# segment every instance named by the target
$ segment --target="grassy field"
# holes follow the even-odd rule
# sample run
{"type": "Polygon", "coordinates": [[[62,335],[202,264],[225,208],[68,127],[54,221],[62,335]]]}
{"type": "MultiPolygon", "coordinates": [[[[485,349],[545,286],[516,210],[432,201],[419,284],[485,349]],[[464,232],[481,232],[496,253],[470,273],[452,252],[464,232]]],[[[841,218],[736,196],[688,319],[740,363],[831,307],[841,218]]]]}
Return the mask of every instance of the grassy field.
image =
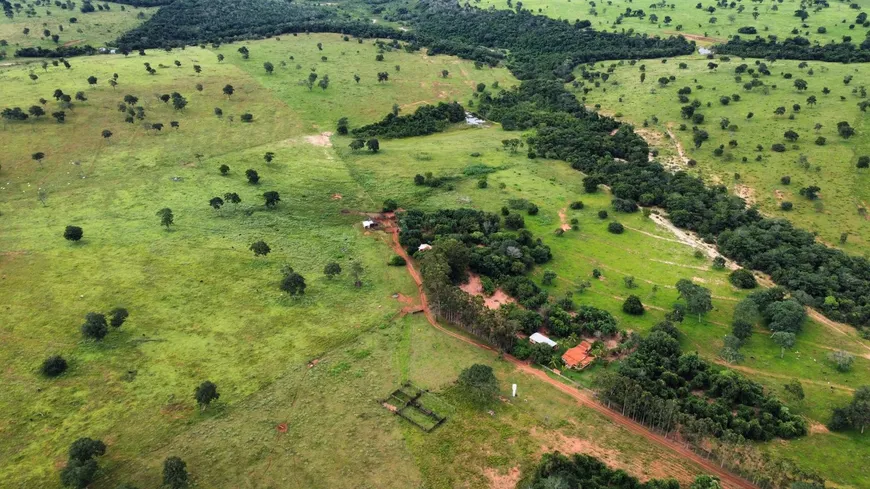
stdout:
{"type": "Polygon", "coordinates": [[[248,74],[277,97],[291,103],[302,119],[311,123],[304,129],[312,131],[334,131],[336,120],[347,116],[351,127],[361,126],[383,118],[396,103],[404,114],[412,112],[422,105],[457,100],[464,103],[469,98],[477,83],[482,82],[488,85],[497,80],[505,88],[514,84],[515,80],[506,69],[475,69],[473,62],[446,56],[426,56],[424,52],[413,55],[397,50],[383,52],[370,41],[360,44],[354,39],[344,42],[337,36],[325,34],[293,35],[256,43],[256,47],[250,47],[250,43],[237,43],[223,46],[216,51],[226,57],[224,63],[232,63],[248,74]],[[329,86],[325,91],[315,85],[311,91],[303,83],[313,71],[320,78],[329,76],[329,86]],[[385,71],[389,73],[389,82],[377,83],[377,73],[385,71]],[[245,60],[237,51],[243,46],[249,46],[250,58],[245,60]],[[274,64],[274,73],[268,74],[264,68],[265,61],[274,64]],[[384,61],[376,61],[377,54],[383,54],[384,61]],[[448,77],[442,77],[442,70],[448,70],[448,77]],[[355,82],[354,75],[360,76],[360,83],[355,82]]]}
{"type": "Polygon", "coordinates": [[[5,40],[9,45],[1,50],[6,50],[10,58],[16,49],[28,47],[40,47],[52,49],[58,46],[90,45],[98,48],[115,40],[123,33],[141,24],[155,12],[158,8],[139,7],[110,3],[111,11],[99,11],[83,14],[77,9],[70,11],[53,6],[49,7],[43,6],[35,7],[32,15],[27,15],[23,9],[11,19],[5,16],[0,17],[0,40],[5,40]],[[60,38],[57,44],[53,41],[50,34],[58,34],[60,38]],[[51,31],[49,36],[44,36],[44,30],[51,31]],[[70,22],[71,17],[78,20],[74,23],[70,22]],[[24,29],[29,29],[29,33],[24,35],[24,29]]]}
{"type": "Polygon", "coordinates": [[[744,63],[755,69],[755,60],[733,58],[729,61],[715,60],[719,67],[710,71],[707,58],[690,56],[670,59],[665,62],[650,60],[634,65],[607,62],[596,66],[600,71],[613,64],[617,65],[608,80],[597,87],[587,82],[586,105],[600,105],[603,112],[635,125],[654,147],[663,149],[659,159],[685,167],[668,132],[680,143],[686,158],[697,160],[697,168],[710,182],[723,184],[759,207],[767,215],[789,218],[803,228],[817,233],[820,240],[831,246],[841,247],[851,253],[867,256],[870,243],[870,218],[864,211],[870,202],[870,171],[856,167],[858,157],[870,154],[870,142],[865,115],[857,105],[861,100],[860,86],[844,85],[846,75],[858,80],[868,76],[867,66],[812,62],[800,69],[797,61],[778,61],[769,66],[772,76],[762,78],[766,86],[747,91],[742,86],[751,79],[746,73],[739,82],[735,80],[734,68],[744,63]],[[682,118],[677,90],[690,87],[689,101],[698,99],[702,105],[696,110],[706,117],[698,127],[708,132],[710,138],[697,150],[692,140],[692,122],[682,118]],[[821,186],[820,199],[811,201],[799,195],[799,190],[810,185],[821,186]],[[846,140],[837,134],[837,123],[846,120],[855,130],[855,135],[846,140]],[[783,135],[790,129],[801,136],[795,143],[788,142],[783,135]],[[719,98],[738,94],[741,99],[722,106],[719,98]],[[794,85],[796,79],[806,80],[808,88],[800,92],[794,85]],[[720,129],[723,117],[736,127],[734,131],[720,129]],[[787,151],[780,153],[770,150],[774,143],[784,143],[787,151]],[[660,86],[657,79],[671,76],[677,77],[665,87],[660,86]],[[783,201],[793,202],[793,211],[783,211],[780,206],[783,201]],[[716,157],[712,152],[721,145],[725,145],[724,155],[716,157]],[[646,81],[640,83],[640,65],[645,65],[646,81]],[[781,176],[791,176],[791,185],[782,185],[781,176]],[[773,114],[779,106],[787,108],[784,115],[773,114]],[[826,139],[825,145],[819,146],[815,142],[820,136],[826,139]],[[810,106],[806,100],[813,95],[818,101],[810,106]],[[845,245],[839,241],[842,233],[848,234],[845,245]],[[685,70],[678,68],[680,62],[688,66],[685,70]],[[800,104],[799,112],[794,111],[793,104],[800,104]],[[732,148],[728,143],[733,140],[739,144],[732,148]]]}
{"type": "MultiPolygon", "coordinates": [[[[755,27],[758,36],[774,35],[782,38],[794,36],[793,29],[797,29],[799,35],[823,44],[833,41],[840,42],[844,36],[851,36],[854,43],[862,42],[868,30],[860,25],[850,28],[861,10],[852,9],[847,2],[830,2],[830,6],[817,11],[808,9],[809,17],[803,22],[794,14],[800,7],[800,2],[794,0],[755,3],[737,2],[734,8],[717,8],[712,14],[705,9],[711,6],[716,7],[715,2],[701,2],[703,9],[696,8],[699,2],[692,0],[675,0],[668,2],[642,4],[628,0],[614,0],[603,2],[592,0],[524,0],[521,6],[535,14],[573,21],[579,19],[591,21],[594,29],[616,32],[635,32],[662,36],[683,35],[704,45],[727,41],[730,36],[739,35],[737,30],[742,27],[755,27]],[[645,11],[646,17],[625,16],[617,24],[617,19],[626,13],[626,9],[645,11]],[[656,22],[651,21],[652,14],[657,16],[656,22]],[[671,18],[669,23],[664,22],[666,16],[671,18]],[[826,32],[819,32],[819,27],[824,27],[826,32]],[[753,16],[754,11],[758,13],[757,18],[753,16]]],[[[505,0],[483,0],[475,4],[480,7],[511,8],[505,0]]],[[[756,35],[740,35],[753,39],[756,35]]]]}
{"type": "MultiPolygon", "coordinates": [[[[0,126],[6,152],[0,174],[0,285],[6,319],[0,327],[3,395],[0,407],[0,481],[15,487],[55,487],[70,443],[83,435],[105,440],[109,448],[94,488],[113,488],[125,480],[147,488],[159,484],[160,464],[167,455],[182,455],[199,487],[488,487],[494,477],[516,477],[547,448],[590,450],[642,477],[672,475],[688,481],[698,469],[585,410],[553,388],[525,379],[496,357],[438,333],[418,317],[396,318],[403,305],[392,294],[414,295],[415,287],[404,269],[387,267],[387,236],[362,233],[358,217],[341,209],[376,210],[387,196],[352,159],[318,135],[342,113],[358,124],[382,117],[395,102],[409,109],[423,102],[467,97],[474,82],[511,81],[505,70],[475,71],[470,63],[406,53],[387,53],[388,62],[403,67],[388,83],[376,84],[373,45],[344,44],[337,35],[249,43],[253,59],[218,62],[215,51],[195,49],[146,56],[158,73],[148,76],[139,57],[104,56],[72,59],[72,69],[50,69],[33,83],[27,65],[1,68],[5,105],[28,107],[60,87],[66,93],[84,92],[88,101],[76,102],[63,125],[48,117],[0,126]],[[260,53],[302,58],[314,53],[321,41],[325,51],[351,45],[370,66],[336,61],[337,73],[361,72],[360,86],[342,83],[338,75],[326,93],[295,85],[295,77],[259,73],[260,53]],[[406,379],[434,390],[451,420],[429,436],[390,414],[376,403],[406,379]],[[520,383],[522,398],[494,407],[494,416],[465,405],[448,390],[460,370],[476,361],[494,365],[503,384],[520,383]],[[82,340],[79,328],[87,311],[106,312],[117,305],[130,309],[130,319],[99,344],[82,340]],[[285,263],[305,275],[308,286],[304,297],[292,299],[277,288],[285,263]],[[202,413],[192,399],[193,388],[206,379],[216,382],[222,398],[202,413]],[[145,120],[126,125],[116,105],[127,94],[136,95],[146,112],[145,120]],[[59,379],[47,380],[37,373],[42,359],[61,353],[71,366],[59,379]],[[207,200],[227,192],[239,192],[243,203],[213,210],[207,200]],[[177,112],[154,95],[180,91],[190,103],[177,112]],[[347,271],[351,260],[365,265],[362,288],[354,287],[347,271]],[[175,226],[163,229],[154,213],[165,206],[175,211],[175,226]],[[261,193],[277,189],[283,199],[275,210],[264,209],[261,193]],[[346,272],[330,281],[321,274],[325,262],[337,260],[346,272]],[[65,225],[82,226],[83,240],[74,244],[61,238],[65,225]],[[262,238],[273,248],[268,257],[254,257],[247,246],[262,238]],[[243,175],[249,167],[261,173],[260,185],[249,185],[243,175]],[[142,126],[158,122],[168,125],[162,132],[142,126]],[[238,121],[243,112],[255,115],[250,125],[238,121]],[[220,90],[228,83],[236,89],[229,99],[220,90]],[[47,156],[39,164],[30,158],[38,150],[47,156]],[[453,75],[440,79],[441,66],[449,66],[453,75]],[[276,153],[272,164],[262,161],[267,150],[276,153]],[[216,171],[222,163],[231,166],[227,177],[216,171]],[[118,72],[117,89],[105,82],[118,72]],[[97,87],[88,87],[87,76],[98,77],[97,87]]],[[[415,189],[405,180],[394,188],[415,189]]],[[[53,99],[45,109],[58,110],[53,99]]]]}
{"type": "MultiPolygon", "coordinates": [[[[559,276],[549,291],[555,298],[576,290],[581,281],[592,280],[592,287],[574,297],[575,302],[603,308],[616,315],[622,328],[645,332],[664,317],[664,313],[678,298],[673,284],[685,277],[712,289],[714,310],[701,320],[691,317],[681,325],[683,350],[700,352],[705,358],[722,363],[718,355],[724,335],[729,334],[734,305],[747,294],[729,285],[726,271],[712,269],[709,258],[696,258],[692,247],[679,243],[674,236],[638,213],[629,215],[612,212],[607,193],[583,194],[582,175],[561,161],[529,160],[523,155],[511,155],[501,150],[500,140],[514,136],[495,127],[483,129],[466,128],[421,138],[387,141],[377,155],[344,153],[352,172],[371,192],[393,198],[403,207],[431,209],[468,206],[496,212],[511,199],[525,198],[541,207],[538,216],[525,216],[526,226],[553,248],[554,260],[535,272],[539,278],[545,268],[554,270],[559,276]],[[427,171],[457,178],[453,192],[409,185],[415,174],[427,171]],[[479,189],[476,177],[462,177],[466,167],[483,163],[498,170],[489,175],[487,189],[479,189]],[[621,312],[621,303],[630,294],[639,295],[649,310],[640,318],[621,312]],[[580,230],[567,232],[559,238],[554,232],[561,225],[560,210],[567,220],[578,218],[580,230]],[[624,235],[612,235],[605,228],[614,218],[628,227],[624,235]],[[578,212],[566,208],[573,200],[582,200],[586,207],[578,212]],[[623,277],[634,276],[638,288],[626,288],[623,277]],[[596,216],[599,209],[609,209],[610,219],[602,220],[596,216]],[[596,282],[590,272],[597,267],[604,276],[596,282]],[[471,152],[481,152],[481,157],[470,157],[471,152]]],[[[869,345],[850,329],[844,335],[816,322],[808,322],[793,351],[780,358],[780,349],[759,329],[742,350],[746,360],[734,367],[784,398],[783,384],[792,379],[800,379],[808,396],[801,402],[789,402],[790,407],[809,417],[816,429],[809,437],[793,442],[770,443],[770,450],[795,459],[843,486],[861,487],[870,482],[860,468],[851,466],[852,456],[868,448],[866,437],[828,433],[820,426],[829,419],[831,408],[847,403],[854,388],[870,383],[869,345]],[[855,369],[846,374],[836,372],[824,357],[833,349],[843,349],[856,355],[855,369]]],[[[601,368],[567,375],[588,386],[601,368]]]]}

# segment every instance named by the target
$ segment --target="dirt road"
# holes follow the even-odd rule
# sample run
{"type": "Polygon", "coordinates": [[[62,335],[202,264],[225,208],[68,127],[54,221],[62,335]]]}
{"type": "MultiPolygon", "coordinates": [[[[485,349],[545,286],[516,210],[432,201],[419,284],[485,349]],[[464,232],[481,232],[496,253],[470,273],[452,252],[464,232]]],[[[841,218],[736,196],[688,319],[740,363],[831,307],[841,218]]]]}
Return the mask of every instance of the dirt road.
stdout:
{"type": "MultiPolygon", "coordinates": [[[[633,420],[607,408],[595,400],[589,392],[579,390],[550,377],[544,372],[505,353],[504,358],[521,371],[553,386],[576,400],[579,404],[589,408],[609,418],[631,432],[677,453],[682,457],[695,463],[707,472],[720,478],[725,488],[734,489],[759,489],[757,486],[721,468],[717,464],[698,455],[681,444],[649,430],[633,420]]],[[[421,276],[415,267],[410,257],[399,242],[398,228],[391,221],[383,221],[384,230],[392,235],[392,246],[395,252],[406,260],[406,268],[417,285],[424,314],[431,325],[442,332],[455,338],[483,349],[496,352],[492,347],[447,329],[440,325],[431,311],[423,288],[421,276]]]]}

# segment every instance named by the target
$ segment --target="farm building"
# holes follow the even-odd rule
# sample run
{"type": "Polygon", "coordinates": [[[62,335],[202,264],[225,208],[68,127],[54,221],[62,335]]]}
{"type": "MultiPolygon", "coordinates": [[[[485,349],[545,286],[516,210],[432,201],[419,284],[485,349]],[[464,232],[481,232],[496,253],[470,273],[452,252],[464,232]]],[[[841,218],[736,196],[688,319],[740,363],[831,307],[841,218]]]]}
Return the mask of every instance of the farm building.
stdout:
{"type": "Polygon", "coordinates": [[[433,247],[429,244],[424,243],[420,245],[419,244],[418,251],[425,251],[433,249],[431,248],[433,247]]]}
{"type": "Polygon", "coordinates": [[[573,368],[582,369],[584,368],[594,361],[595,357],[589,354],[592,344],[588,340],[583,340],[580,344],[568,350],[563,354],[562,359],[568,368],[573,368]]]}
{"type": "Polygon", "coordinates": [[[377,226],[377,222],[372,220],[366,220],[362,222],[364,229],[369,229],[376,228],[377,226]]]}
{"type": "Polygon", "coordinates": [[[529,341],[534,344],[542,343],[554,348],[557,346],[557,343],[546,336],[540,333],[536,332],[529,337],[529,341]]]}

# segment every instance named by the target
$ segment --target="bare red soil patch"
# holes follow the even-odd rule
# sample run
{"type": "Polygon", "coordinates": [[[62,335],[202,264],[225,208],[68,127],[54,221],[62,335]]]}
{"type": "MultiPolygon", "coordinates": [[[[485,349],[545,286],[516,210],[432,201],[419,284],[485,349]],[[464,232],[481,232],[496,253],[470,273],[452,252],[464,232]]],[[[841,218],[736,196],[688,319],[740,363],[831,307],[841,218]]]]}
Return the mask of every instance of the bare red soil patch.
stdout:
{"type": "Polygon", "coordinates": [[[489,297],[485,296],[482,286],[481,279],[479,275],[470,272],[468,282],[464,284],[460,285],[460,289],[471,295],[483,297],[485,306],[490,309],[499,309],[502,305],[515,302],[516,301],[502,290],[498,289],[489,297]]]}

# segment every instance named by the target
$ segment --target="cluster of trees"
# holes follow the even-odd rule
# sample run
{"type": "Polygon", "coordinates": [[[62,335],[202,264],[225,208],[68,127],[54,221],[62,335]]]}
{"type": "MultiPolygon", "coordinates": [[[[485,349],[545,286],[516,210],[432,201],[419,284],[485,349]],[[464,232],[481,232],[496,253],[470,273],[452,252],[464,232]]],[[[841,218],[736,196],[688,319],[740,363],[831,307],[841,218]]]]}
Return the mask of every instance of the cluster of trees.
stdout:
{"type": "Polygon", "coordinates": [[[735,55],[746,58],[790,59],[845,63],[870,61],[870,39],[866,39],[859,45],[848,42],[821,44],[813,44],[808,39],[798,36],[780,41],[776,39],[764,39],[760,37],[746,41],[739,36],[735,36],[725,44],[716,46],[716,51],[721,54],[735,55]]]}
{"type": "Polygon", "coordinates": [[[798,299],[805,295],[800,292],[796,292],[794,297],[787,297],[787,291],[782,287],[778,286],[752,293],[735,307],[732,323],[732,332],[725,337],[722,357],[730,363],[742,361],[743,356],[739,352],[740,347],[749,339],[752,333],[753,326],[759,322],[763,323],[771,332],[771,340],[781,347],[781,357],[795,345],[797,335],[801,331],[807,315],[803,305],[798,299]]]}
{"type": "Polygon", "coordinates": [[[437,106],[425,105],[418,108],[412,115],[398,116],[393,112],[389,113],[382,121],[364,126],[350,131],[355,137],[371,137],[400,138],[426,135],[442,131],[450,124],[464,121],[465,112],[462,106],[456,102],[446,103],[440,102],[437,106]]]}
{"type": "Polygon", "coordinates": [[[767,440],[777,437],[788,439],[807,434],[807,422],[802,418],[791,414],[786,406],[765,391],[762,386],[730,370],[717,368],[699,357],[696,353],[682,353],[676,335],[676,328],[659,328],[639,342],[639,347],[621,363],[617,371],[602,377],[598,389],[603,400],[620,408],[624,414],[632,417],[643,423],[666,432],[678,430],[688,438],[712,436],[717,438],[767,440]]]}
{"type": "Polygon", "coordinates": [[[870,424],[870,386],[864,386],[857,389],[854,393],[853,398],[849,405],[841,408],[834,408],[831,420],[828,425],[829,428],[836,431],[842,431],[848,429],[859,429],[863,434],[867,424],[870,424]]]}
{"type": "Polygon", "coordinates": [[[88,486],[94,479],[99,467],[95,459],[106,454],[106,446],[102,441],[89,438],[78,438],[69,448],[67,465],[60,471],[60,481],[64,487],[71,487],[77,489],[82,489],[88,486]]]}
{"type": "MultiPolygon", "coordinates": [[[[100,440],[84,437],[78,439],[71,444],[68,453],[68,459],[66,465],[60,472],[60,481],[63,486],[78,489],[83,489],[89,486],[96,476],[99,469],[97,458],[105,455],[107,450],[106,444],[100,440]]],[[[189,480],[186,463],[177,456],[171,456],[164,461],[163,470],[163,486],[172,489],[181,489],[188,486],[189,480]]],[[[130,484],[125,483],[118,486],[119,489],[138,489],[130,484]]]]}
{"type": "Polygon", "coordinates": [[[859,326],[870,326],[870,262],[862,257],[850,256],[843,252],[816,242],[815,237],[809,232],[795,228],[789,221],[774,219],[760,219],[731,230],[726,230],[717,237],[720,251],[746,267],[768,273],[775,282],[792,291],[792,295],[803,304],[818,308],[830,318],[859,326]]]}
{"type": "Polygon", "coordinates": [[[129,316],[129,312],[124,308],[115,308],[109,313],[110,319],[107,320],[106,315],[101,313],[91,312],[86,314],[85,321],[80,328],[83,336],[87,339],[98,340],[102,340],[109,332],[109,325],[116,329],[120,328],[129,316]]]}
{"type": "Polygon", "coordinates": [[[467,278],[467,269],[496,280],[526,274],[534,265],[548,262],[552,256],[550,249],[525,229],[516,232],[502,231],[501,217],[497,214],[469,209],[443,209],[429,213],[414,210],[403,213],[400,218],[400,243],[413,254],[422,243],[437,243],[450,254],[451,270],[450,276],[453,283],[463,283],[467,278]]]}
{"type": "Polygon", "coordinates": [[[99,54],[99,50],[89,45],[73,45],[69,46],[58,46],[54,50],[41,47],[30,47],[17,49],[14,56],[18,57],[41,58],[62,58],[78,56],[90,56],[99,54]]]}
{"type": "Polygon", "coordinates": [[[461,326],[507,351],[512,351],[515,341],[515,333],[524,326],[515,314],[508,318],[510,309],[492,311],[484,306],[482,298],[470,296],[455,286],[467,280],[469,270],[481,274],[485,279],[496,283],[530,309],[537,309],[547,301],[547,294],[525,275],[535,264],[545,263],[551,259],[550,249],[526,230],[503,231],[500,215],[469,209],[456,209],[431,212],[409,211],[399,215],[400,243],[411,252],[416,252],[421,243],[435,243],[431,250],[419,253],[421,274],[434,311],[447,320],[461,326]]]}
{"type": "MultiPolygon", "coordinates": [[[[680,484],[674,479],[661,480],[652,478],[644,483],[620,469],[612,469],[596,458],[589,455],[578,453],[568,456],[564,455],[559,452],[544,453],[533,473],[524,477],[519,487],[527,489],[548,489],[552,488],[579,489],[680,489],[680,484]]],[[[690,489],[716,489],[720,487],[717,478],[708,476],[699,476],[690,489]]]]}

